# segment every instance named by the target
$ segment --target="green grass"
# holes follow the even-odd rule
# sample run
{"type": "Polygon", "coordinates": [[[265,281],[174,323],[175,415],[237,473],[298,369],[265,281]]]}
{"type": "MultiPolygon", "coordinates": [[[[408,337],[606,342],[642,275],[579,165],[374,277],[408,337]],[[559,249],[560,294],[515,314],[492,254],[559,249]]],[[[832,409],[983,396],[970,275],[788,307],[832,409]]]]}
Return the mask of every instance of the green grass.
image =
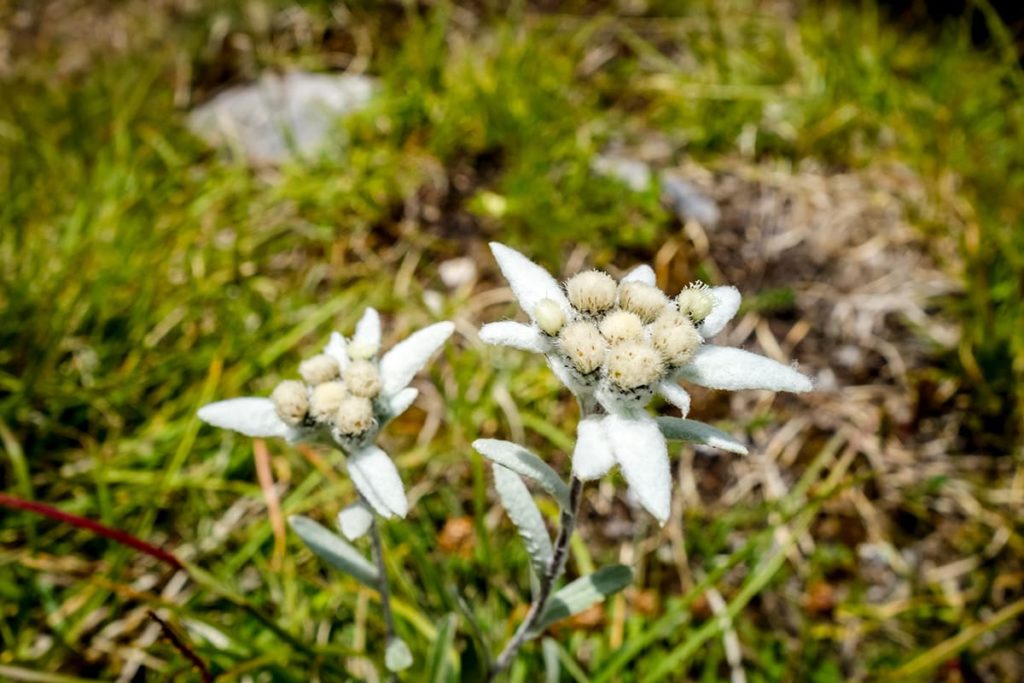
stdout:
{"type": "MultiPolygon", "coordinates": [[[[140,44],[120,56],[102,55],[74,77],[58,75],[45,46],[0,80],[0,148],[0,480],[5,491],[100,520],[188,556],[193,576],[169,594],[167,569],[99,538],[17,512],[0,516],[0,665],[104,681],[116,676],[146,623],[145,610],[163,606],[176,626],[187,625],[196,652],[225,681],[255,670],[281,681],[344,680],[360,655],[379,660],[382,628],[371,594],[325,569],[291,534],[282,566],[272,568],[273,533],[256,480],[250,441],[199,426],[193,411],[210,399],[267,392],[335,329],[349,331],[366,304],[387,314],[390,342],[436,317],[501,318],[511,307],[481,308],[475,292],[451,295],[437,316],[421,302],[425,289],[440,290],[435,262],[496,238],[522,247],[556,270],[574,242],[586,243],[597,266],[645,261],[680,228],[652,192],[637,194],[590,171],[591,158],[612,140],[640,141],[652,130],[709,167],[754,131],[753,157],[856,169],[883,162],[906,164],[923,177],[934,212],[914,217],[924,234],[953,238],[959,249],[947,265],[963,280],[964,294],[940,304],[964,326],[961,345],[936,356],[936,371],[961,383],[972,448],[999,453],[1018,435],[1024,392],[1024,107],[1018,65],[970,46],[965,26],[954,23],[928,33],[895,30],[872,9],[807,8],[794,20],[736,3],[652,4],[645,17],[622,19],[586,12],[545,15],[516,5],[521,25],[494,11],[384,9],[354,8],[354,20],[373,45],[370,68],[384,88],[373,108],[349,122],[337,145],[313,164],[286,166],[275,179],[220,160],[189,135],[174,100],[175,65],[187,61],[201,90],[215,86],[225,58],[206,41],[216,13],[252,47],[237,62],[326,68],[324,44],[292,42],[286,29],[268,29],[240,6],[216,11],[208,3],[185,15],[156,15],[175,45],[140,44]],[[410,196],[441,209],[439,221],[409,206],[410,196]],[[445,191],[443,183],[459,174],[465,185],[445,191]]],[[[426,412],[419,408],[393,426],[384,440],[418,499],[409,522],[385,526],[401,632],[419,661],[452,657],[463,680],[477,680],[488,649],[496,650],[515,627],[514,608],[528,599],[528,562],[507,522],[493,530],[490,473],[468,445],[477,436],[507,437],[513,422],[494,396],[502,385],[516,398],[529,443],[564,468],[576,413],[541,363],[460,339],[429,372],[440,390],[443,426],[429,446],[415,443],[426,412]],[[478,537],[466,557],[442,553],[435,539],[446,518],[470,517],[478,537]],[[451,651],[439,656],[430,649],[443,615],[459,615],[451,651]]],[[[825,484],[839,456],[822,438],[806,445],[800,461],[824,464],[785,500],[686,513],[690,563],[722,586],[743,644],[749,680],[842,680],[845,625],[796,605],[798,637],[779,629],[772,607],[814,578],[844,587],[837,614],[862,619],[859,659],[872,675],[892,670],[958,633],[964,620],[983,624],[996,571],[980,577],[964,614],[924,587],[893,618],[873,612],[853,574],[856,560],[842,539],[821,532],[843,490],[873,486],[854,475],[825,484]],[[773,548],[765,519],[788,519],[813,531],[817,550],[800,569],[773,548]]],[[[558,632],[562,658],[595,680],[661,681],[669,661],[694,679],[717,680],[728,674],[716,620],[699,608],[700,591],[682,592],[674,562],[651,552],[640,584],[660,596],[653,615],[614,600],[597,628],[558,632]]],[[[284,511],[330,520],[353,495],[346,478],[328,479],[289,447],[270,444],[284,511]]],[[[163,639],[140,647],[156,657],[157,677],[193,680],[187,661],[163,639]]],[[[588,552],[576,547],[569,571],[617,561],[619,542],[595,535],[588,552]]],[[[951,559],[981,552],[991,538],[982,522],[964,518],[951,559]]],[[[776,289],[751,304],[766,315],[792,307],[792,291],[776,289]]],[[[510,677],[535,681],[543,667],[540,647],[531,647],[510,677]]],[[[933,489],[906,492],[906,515],[926,520],[933,489]]],[[[978,658],[1007,650],[1006,637],[983,643],[975,631],[966,643],[978,658]]],[[[314,36],[332,20],[325,6],[306,8],[314,36]]],[[[752,433],[771,416],[733,416],[752,433]]],[[[1011,553],[1020,553],[1020,526],[1009,519],[1011,553]]]]}

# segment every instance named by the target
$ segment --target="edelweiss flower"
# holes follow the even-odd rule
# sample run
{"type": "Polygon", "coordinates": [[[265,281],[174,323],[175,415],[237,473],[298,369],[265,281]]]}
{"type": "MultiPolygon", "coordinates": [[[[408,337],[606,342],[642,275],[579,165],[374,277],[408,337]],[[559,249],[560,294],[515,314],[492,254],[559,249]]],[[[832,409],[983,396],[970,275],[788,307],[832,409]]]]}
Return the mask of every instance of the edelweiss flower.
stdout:
{"type": "MultiPolygon", "coordinates": [[[[737,288],[690,285],[672,299],[656,287],[654,270],[642,264],[617,282],[608,274],[593,270],[572,276],[562,287],[550,274],[518,252],[496,242],[490,246],[500,268],[532,325],[509,321],[485,324],[479,335],[486,342],[544,354],[551,369],[578,398],[582,411],[573,458],[573,474],[583,480],[598,479],[617,463],[637,500],[664,525],[670,510],[671,478],[665,437],[678,438],[679,425],[670,418],[655,419],[643,409],[656,393],[680,409],[685,419],[690,407],[690,396],[677,382],[682,379],[704,387],[729,390],[750,389],[803,392],[813,388],[809,379],[794,369],[762,356],[734,348],[706,344],[736,315],[741,298],[737,288]]],[[[711,427],[686,420],[690,428],[715,431],[711,427]]]]}
{"type": "MultiPolygon", "coordinates": [[[[388,422],[405,411],[417,397],[419,390],[407,386],[414,376],[454,331],[452,322],[441,322],[420,330],[395,346],[377,360],[382,337],[378,312],[368,307],[360,320],[351,342],[335,331],[322,353],[302,362],[298,370],[304,381],[287,380],[279,384],[268,398],[248,397],[225,400],[203,406],[198,412],[199,418],[213,426],[233,430],[252,437],[281,437],[290,443],[311,442],[334,445],[345,453],[349,474],[362,497],[381,517],[406,516],[408,507],[404,489],[395,465],[387,454],[373,443],[378,433],[388,422]]],[[[350,539],[362,535],[372,519],[361,500],[347,508],[340,514],[342,530],[350,539]]]]}

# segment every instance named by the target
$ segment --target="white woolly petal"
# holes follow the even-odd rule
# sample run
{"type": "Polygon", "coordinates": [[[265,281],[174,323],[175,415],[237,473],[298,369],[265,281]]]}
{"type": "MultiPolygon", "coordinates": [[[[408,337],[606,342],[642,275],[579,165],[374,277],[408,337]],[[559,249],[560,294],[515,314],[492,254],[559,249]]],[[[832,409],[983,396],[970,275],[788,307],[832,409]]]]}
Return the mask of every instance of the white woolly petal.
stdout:
{"type": "Polygon", "coordinates": [[[485,324],[481,329],[479,334],[482,341],[489,344],[506,346],[530,352],[543,353],[548,350],[548,344],[541,332],[534,327],[511,321],[498,322],[485,324]]]}
{"type": "Polygon", "coordinates": [[[553,300],[560,306],[567,317],[571,316],[572,310],[567,298],[558,282],[544,269],[517,251],[496,242],[491,242],[490,247],[499,267],[512,289],[523,310],[533,319],[534,309],[541,300],[547,298],[553,300]]]}
{"type": "Polygon", "coordinates": [[[602,418],[596,417],[590,417],[580,420],[577,429],[577,439],[572,458],[572,468],[574,475],[585,481],[597,479],[606,474],[615,463],[608,436],[602,424],[602,418]]]}
{"type": "Polygon", "coordinates": [[[621,282],[638,282],[656,287],[656,276],[654,271],[649,265],[643,264],[634,268],[622,278],[621,282]]]}
{"type": "Polygon", "coordinates": [[[371,445],[349,456],[347,460],[349,474],[356,487],[378,514],[387,519],[393,514],[404,518],[409,510],[403,484],[394,463],[384,451],[377,447],[371,445]]]}
{"type": "Polygon", "coordinates": [[[337,361],[342,371],[346,369],[349,363],[349,358],[347,352],[347,343],[344,337],[338,332],[332,332],[329,341],[322,352],[337,361]]]}
{"type": "Polygon", "coordinates": [[[803,392],[811,391],[813,387],[810,379],[793,368],[762,356],[734,348],[709,345],[703,345],[697,352],[693,359],[678,372],[682,377],[696,384],[710,388],[727,390],[764,389],[776,391],[803,392]]]}
{"type": "Polygon", "coordinates": [[[418,371],[424,366],[431,356],[451,335],[455,325],[451,322],[440,322],[418,331],[390,349],[380,360],[380,371],[382,382],[382,393],[386,396],[392,396],[406,387],[418,371]]]}
{"type": "Polygon", "coordinates": [[[418,396],[419,391],[416,388],[406,387],[390,398],[389,405],[390,419],[397,417],[406,411],[414,402],[418,396]]]}
{"type": "Polygon", "coordinates": [[[612,414],[604,418],[603,425],[611,443],[611,447],[620,466],[623,475],[640,504],[663,525],[670,517],[672,479],[669,464],[666,441],[657,424],[650,416],[641,413],[633,417],[612,414]]]}
{"type": "Polygon", "coordinates": [[[352,344],[365,348],[379,349],[381,342],[381,324],[379,314],[375,309],[368,307],[357,324],[355,332],[352,340],[352,344]]]}
{"type": "Polygon", "coordinates": [[[730,286],[711,287],[710,293],[717,301],[711,312],[698,328],[701,335],[706,339],[716,336],[736,314],[741,302],[741,294],[737,288],[730,286]]]}
{"type": "Polygon", "coordinates": [[[658,388],[658,392],[662,397],[681,411],[682,417],[686,417],[689,412],[691,405],[691,399],[689,393],[677,384],[670,381],[666,381],[659,384],[658,388]]]}
{"type": "Polygon", "coordinates": [[[367,504],[360,500],[353,503],[342,509],[338,516],[338,523],[343,535],[352,542],[366,534],[373,522],[373,512],[367,504]]]}
{"type": "Polygon", "coordinates": [[[251,437],[286,437],[290,431],[288,427],[277,415],[274,404],[270,399],[255,397],[243,397],[211,403],[200,408],[197,413],[198,417],[205,422],[219,428],[232,430],[251,437]]]}

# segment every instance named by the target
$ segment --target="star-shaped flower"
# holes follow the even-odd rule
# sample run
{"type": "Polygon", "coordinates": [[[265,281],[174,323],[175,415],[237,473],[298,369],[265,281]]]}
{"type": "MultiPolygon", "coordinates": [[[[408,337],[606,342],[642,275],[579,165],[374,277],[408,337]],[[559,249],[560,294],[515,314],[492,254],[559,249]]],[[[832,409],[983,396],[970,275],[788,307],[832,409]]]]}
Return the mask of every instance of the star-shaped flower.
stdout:
{"type": "Polygon", "coordinates": [[[736,287],[708,287],[695,283],[671,298],[656,287],[654,270],[642,264],[617,282],[605,272],[586,271],[570,278],[563,287],[550,274],[522,254],[497,242],[490,247],[523,310],[532,319],[530,324],[506,321],[483,325],[479,336],[486,342],[543,354],[554,373],[579,399],[582,410],[573,457],[573,474],[583,480],[598,479],[618,464],[635,497],[662,525],[669,518],[671,478],[665,437],[678,438],[680,431],[697,430],[709,436],[707,442],[727,443],[715,429],[697,422],[652,417],[644,408],[656,393],[680,409],[685,419],[690,407],[690,395],[677,383],[680,379],[705,387],[730,390],[749,389],[800,392],[812,390],[811,381],[795,369],[762,356],[734,348],[707,344],[736,315],[741,297],[736,287]]]}
{"type": "MultiPolygon", "coordinates": [[[[198,411],[199,418],[214,426],[235,431],[251,437],[281,437],[291,443],[310,442],[332,445],[344,452],[350,477],[363,499],[382,517],[406,517],[408,505],[401,479],[392,459],[373,442],[382,427],[406,410],[418,396],[418,390],[408,386],[415,375],[452,334],[455,326],[450,322],[437,323],[414,333],[378,358],[381,341],[381,327],[378,312],[367,307],[350,342],[335,331],[322,353],[302,362],[298,368],[303,381],[286,380],[276,387],[270,398],[246,397],[215,402],[204,406],[198,411]]],[[[371,518],[362,502],[356,502],[341,513],[341,523],[344,533],[351,538],[362,535],[368,527],[371,518]]]]}

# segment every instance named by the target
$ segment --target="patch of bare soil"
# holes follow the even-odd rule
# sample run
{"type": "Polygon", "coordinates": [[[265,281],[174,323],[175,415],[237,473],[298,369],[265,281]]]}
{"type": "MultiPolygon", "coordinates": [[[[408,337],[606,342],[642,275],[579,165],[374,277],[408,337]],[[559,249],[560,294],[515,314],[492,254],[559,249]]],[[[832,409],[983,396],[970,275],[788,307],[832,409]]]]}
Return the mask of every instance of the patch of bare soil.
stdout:
{"type": "MultiPolygon", "coordinates": [[[[723,457],[701,449],[682,449],[679,502],[689,520],[644,543],[637,555],[652,551],[652,572],[660,557],[681,567],[678,580],[686,587],[692,580],[683,543],[687,524],[723,513],[739,502],[784,499],[816,455],[829,448],[824,473],[846,468],[846,482],[788,556],[796,575],[785,585],[761,595],[759,619],[798,640],[816,620],[835,626],[834,643],[851,680],[866,677],[865,653],[877,646],[904,651],[928,646],[1023,596],[1024,541],[1015,525],[1024,504],[1020,465],[1008,454],[966,454],[959,437],[963,414],[956,401],[958,382],[935,369],[936,350],[956,345],[959,330],[935,310],[936,297],[957,295],[958,284],[948,273],[956,261],[952,244],[927,239],[907,219],[936,211],[918,180],[905,169],[891,167],[832,174],[810,165],[795,169],[728,160],[713,171],[691,166],[677,172],[717,202],[721,218],[712,226],[686,221],[678,238],[667,241],[655,258],[659,281],[671,290],[696,277],[697,263],[713,264],[715,282],[736,284],[750,304],[717,342],[747,348],[785,362],[798,359],[801,369],[816,378],[817,392],[799,397],[756,392],[694,392],[694,417],[711,421],[772,413],[765,426],[752,429],[750,457],[723,457]],[[822,575],[811,558],[822,545],[847,546],[854,555],[822,575]],[[922,618],[915,605],[947,614],[922,618]],[[666,536],[671,543],[672,557],[664,556],[666,536]]],[[[997,650],[979,660],[960,658],[951,663],[978,680],[1012,680],[1024,672],[1024,653],[1012,654],[1013,625],[995,631],[986,642],[997,650]]],[[[613,489],[605,488],[597,506],[614,507],[613,489]]],[[[745,576],[739,573],[728,581],[735,592],[745,576]]]]}

